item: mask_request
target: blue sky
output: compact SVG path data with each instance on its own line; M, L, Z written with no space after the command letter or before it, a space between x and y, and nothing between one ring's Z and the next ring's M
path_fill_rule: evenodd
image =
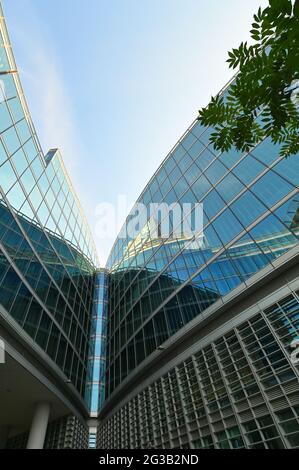
M268 4L265 0L101 0L2 0L8 27L23 85L33 120L45 152L50 148L59 147L93 232L96 225L95 207L100 202L116 203L118 194L125 194L132 205L152 174L181 135L196 117L198 109L207 104L212 94L216 94L232 75L226 63L227 51L248 38L252 18L258 7ZM102 240L95 237L100 260L103 265L113 243L113 239Z

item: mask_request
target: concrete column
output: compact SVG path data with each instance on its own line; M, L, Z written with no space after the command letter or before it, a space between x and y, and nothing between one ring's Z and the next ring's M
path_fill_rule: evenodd
M0 449L4 449L6 448L6 444L8 439L9 431L9 427L7 426L0 426Z
M32 421L31 427L27 444L27 449L43 449L47 428L50 412L50 403L41 402L36 404Z

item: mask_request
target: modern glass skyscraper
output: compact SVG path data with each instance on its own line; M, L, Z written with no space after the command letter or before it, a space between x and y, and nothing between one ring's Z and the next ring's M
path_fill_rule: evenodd
M58 149L43 153L26 105L3 17L0 10L0 336L5 345L5 363L0 365L0 447L86 447L88 440L86 421L94 429L98 423L97 447L106 448L299 448L299 365L293 353L293 341L299 337L299 155L286 159L279 158L279 147L266 140L245 154L235 151L216 153L209 141L212 130L194 121L160 166L137 201L147 207L151 204L183 205L203 203L203 238L197 238L191 229L180 234L171 215L169 237L162 233L163 216L157 219L150 211L134 237L123 237L124 229L115 242L105 269L100 270L89 230ZM95 446L95 429L89 441ZM185 222L190 214L182 212Z
M32 123L20 83L1 9L0 32L0 336L5 341L6 363L1 365L1 416L0 426L3 434L8 427L15 433L27 428L33 412L33 403L38 402L34 418L47 425L48 416L55 418L72 412L83 421L89 416L89 402L83 401L86 394L86 384L92 380L92 370L88 366L88 357L90 345L91 319L97 265L97 256L87 224L58 150L54 149L44 155ZM39 445L43 438L38 438L34 432L38 428L43 435L42 427L35 423L28 442L29 447Z
M106 266L110 271L106 374L106 401L100 414L101 422L98 445L105 448L172 447L192 448L211 447L222 448L299 447L299 366L291 361L291 343L299 334L298 206L299 155L283 160L279 155L280 148L266 139L248 153L233 151L217 154L208 140L213 129L204 127L196 120L175 146L154 175L137 201L147 206L151 203L180 204L202 202L204 214L204 241L191 237L152 237L150 215L135 238L117 238Z

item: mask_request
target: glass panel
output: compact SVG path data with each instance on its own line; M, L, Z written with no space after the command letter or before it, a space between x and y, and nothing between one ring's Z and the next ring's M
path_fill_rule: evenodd
M270 207L276 203L291 191L293 187L283 179L270 170L270 171L263 176L258 182L253 185L251 189L254 194L258 197L269 207Z
M249 191L246 191L240 198L231 205L231 208L234 213L242 223L245 227L251 224L255 220L262 214L266 211L266 207Z
M224 244L228 243L231 240L239 233L243 230L241 225L233 214L230 209L226 209L213 223L216 232L220 235L221 239Z

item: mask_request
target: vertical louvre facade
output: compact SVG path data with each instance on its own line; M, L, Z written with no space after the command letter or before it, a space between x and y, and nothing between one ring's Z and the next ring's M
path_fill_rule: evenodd
M44 449L88 449L88 428L74 416L66 416L64 417L53 421L49 424L45 440ZM6 448L9 449L21 449L26 448L28 437L28 433L23 433L8 440Z
M241 322L221 336L216 335L216 339L210 343L207 337L204 342L208 344L200 348L200 342L194 348L194 353L188 357L134 396L109 419L101 426L98 437L98 447L103 448L229 448L233 449L244 448L299 448L299 366L294 366L290 361L290 343L299 333L299 291L293 292L267 308L251 315L249 319Z

